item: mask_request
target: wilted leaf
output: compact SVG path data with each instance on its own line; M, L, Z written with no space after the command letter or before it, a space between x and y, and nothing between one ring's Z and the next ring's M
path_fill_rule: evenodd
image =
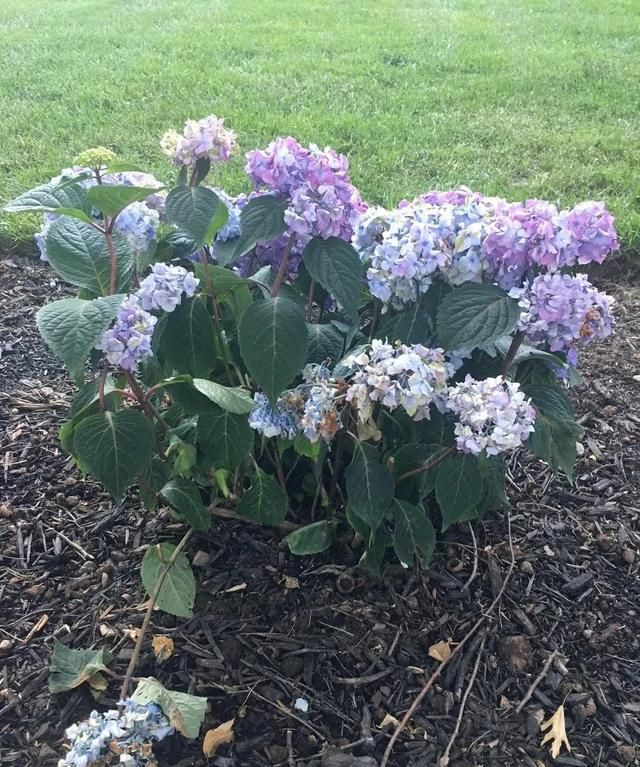
M108 651L102 650L72 649L56 641L50 663L48 684L50 692L58 693L70 690L88 681L94 689L104 689L106 683L102 686L104 681L99 672L106 670L107 666L111 661L112 657Z
M132 697L138 703L145 704L153 702L159 705L165 715L176 729L187 738L197 738L206 711L207 699L203 697L199 697L166 689L157 679L150 677L140 681L137 688Z
M380 730L390 726L397 727L400 723L400 721L389 713L386 713L383 719L378 726L379 726Z
M203 751L206 757L210 758L214 756L218 748L222 745L230 743L234 737L233 729L235 718L207 731L203 740Z
M541 743L541 746L550 741L550 750L552 758L556 759L559 755L563 744L570 753L571 747L568 740L565 727L565 717L564 706L560 705L554 714L546 721L540 725L541 730L548 730L545 735Z
M451 654L451 647L449 642L442 640L430 646L428 652L428 656L440 662L444 662L448 660Z
M162 635L154 637L152 641L152 650L157 662L162 663L170 658L174 651L174 643L172 638Z

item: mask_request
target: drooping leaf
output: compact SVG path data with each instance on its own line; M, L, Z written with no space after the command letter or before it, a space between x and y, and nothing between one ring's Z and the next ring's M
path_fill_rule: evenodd
M115 412L102 412L82 420L75 429L73 442L74 450L79 459L82 469L99 480L119 504L130 485L145 468L151 459L155 434L153 425L147 417L137 410L126 409Z
M67 282L87 290L96 295L108 295L110 291L111 263L109 249L105 235L86 222L63 216L52 223L47 235L46 242L48 259L55 272ZM112 235L116 264L116 291L124 291L128 285L134 266L134 258L126 236L115 230Z
M63 363L70 374L74 378L81 374L87 358L113 320L124 297L123 295L115 295L91 300L72 298L58 300L46 305L39 310L36 317L38 330L49 347Z
M157 608L176 616L187 618L192 617L196 590L196 585L193 573L185 554L180 552L168 572L162 584L156 604ZM149 547L145 553L141 566L141 577L144 586L149 595L153 594L159 577L175 551L176 547L168 543L161 543Z
M428 567L434 551L436 539L435 529L424 509L395 498L393 506L395 521L393 540L394 549L403 567L409 567L413 561L413 555L417 555L423 567Z
M458 453L449 456L439 465L436 481L436 496L442 515L442 532L455 523L469 518L469 514L477 505L481 499L483 487L477 459L474 455Z
M439 344L448 350L467 348L476 348L490 343L514 330L521 315L517 300L508 296L506 292L497 286L486 284L466 283L456 288L443 299L437 314L437 335Z
M258 242L273 240L285 231L284 213L288 204L271 195L265 195L250 200L240 212L240 225L241 233L236 244L233 258L236 259L253 249Z
M162 333L162 347L169 361L179 373L184 373L200 378L206 378L216 366L215 333L213 321L201 296L194 296L177 307L168 317Z
M144 200L151 195L158 192L160 188L151 188L132 186L104 185L97 185L88 189L86 193L87 201L92 207L111 217L116 215L132 203Z
M284 520L288 506L287 497L277 481L259 468L257 468L250 488L244 492L237 509L239 515L256 521L266 525L275 525Z
M172 726L185 737L192 739L198 737L207 707L207 698L187 694L166 689L155 677L149 677L141 680L131 698L141 704L155 703L160 707Z
M359 567L376 576L380 574L385 555L390 542L390 537L385 525L380 525L376 530L370 530L369 536L365 540L365 550L358 564Z
M234 738L233 726L235 722L235 718L221 724L214 728L207 731L204 737L202 746L203 752L207 758L212 758L215 754L220 746L232 742Z
M312 363L319 364L329 361L330 366L340 360L342 356L344 347L344 337L336 328L329 324L319 324L307 323L308 339L306 359L307 364Z
M380 457L376 448L371 444L354 441L354 450L352 462L345 472L348 505L352 513L361 518L371 529L376 529L381 523L394 495L394 480L387 467L380 462Z
M105 671L112 658L111 654L106 650L73 649L55 640L53 653L49 667L48 685L50 692L56 694L76 688L86 681L95 687L101 686L101 681L105 682L100 672Z
M307 346L307 329L303 310L291 300L280 296L254 302L247 308L242 317L239 328L239 340L241 355L252 376L268 396L273 401L301 370L305 362Z
M351 244L337 237L332 237L325 239L318 237L313 237L307 245L303 253L303 261L311 277L315 280L337 300L354 322L358 322L358 313L364 266L359 256Z
M175 478L166 483L159 492L162 498L174 507L181 517L196 530L204 531L209 529L211 525L211 516L204 505L197 485L189 479Z
M284 540L288 546L290 551L295 555L309 555L323 552L330 547L334 540L335 530L332 524L326 521L319 521L311 524L294 531L288 535Z
M238 414L216 408L217 412L200 415L198 419L197 436L198 444L208 461L217 467L235 470L238 466L249 454L254 442L254 432L249 425L246 414Z
M410 443L401 446L393 455L393 472L396 482L396 489L395 494L397 498L414 503L418 503L434 489L438 466L405 479L399 479L403 474L419 468L436 459L438 454L444 449L442 445L434 444Z
M210 244L218 230L223 227L228 217L228 211L225 205L213 191L204 187L194 186L181 186L173 189L168 195L166 201L166 213L168 221L190 236L198 247L206 244Z
M8 212L52 212L73 217L88 223L92 220L85 209L87 205L86 191L77 183L72 184L44 184L26 192L5 205L4 210Z
M377 333L377 337L388 338L390 342L399 341L406 344L428 343L432 336L433 330L431 320L429 316L419 303L414 303L409 308L405 309L385 323Z
M253 410L255 406L255 402L247 391L239 387L228 387L206 379L194 378L192 382L194 388L222 409L235 414L247 414Z

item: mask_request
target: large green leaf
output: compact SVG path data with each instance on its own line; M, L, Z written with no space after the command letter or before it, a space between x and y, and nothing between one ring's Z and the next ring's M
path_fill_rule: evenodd
M359 567L376 576L380 575L381 570L385 555L390 542L390 538L389 533L385 525L381 525L374 530L369 530L368 536L364 538L365 546L365 550L358 564Z
M434 460L438 454L445 449L442 445L435 444L410 443L401 446L393 455L393 474L396 479L396 488L395 495L399 499L416 503L422 500L434 489L437 474L438 466L400 481L399 477L406 473L421 467Z
M330 364L335 364L341 359L344 347L344 337L333 325L327 324L319 324L307 323L308 339L306 359L306 363L314 363L318 364L329 361Z
M582 436L582 429L576 422L572 405L566 395L556 386L542 384L526 384L520 388L526 396L530 397L536 411L535 430L530 436L527 444L533 452L548 463L553 470L562 469L568 477L572 479L577 453L576 441Z
M217 412L200 415L198 419L197 436L198 444L208 461L216 466L233 470L249 455L254 442L254 432L249 425L246 414L238 414L217 408Z
M114 295L93 300L86 300L75 298L64 299L47 304L38 311L36 318L38 330L49 347L61 360L71 375L75 378L82 373L86 359L113 320L124 297L123 295Z
M408 308L393 317L377 331L377 337L387 337L390 342L399 341L406 344L428 343L432 336L432 323L428 314L419 303L414 303Z
M494 285L485 284L465 283L448 294L441 303L437 313L437 335L439 344L449 350L467 348L475 348L489 344L504 335L509 333L515 329L520 315L518 301L508 296L506 292Z
M248 280L244 279L230 269L221 266L208 263L195 263L194 268L195 274L200 280L199 288L203 291L214 294L218 301L223 302L231 298L233 294L242 290L249 284Z
M111 217L116 215L132 203L144 200L150 195L158 193L159 189L133 186L101 185L97 185L88 189L86 194L88 203L94 208Z
M207 707L207 698L174 691L166 689L155 677L149 677L140 680L136 689L132 696L133 700L143 705L154 703L159 706L173 727L184 736L191 739L198 737L203 722Z
M393 504L393 508L395 516L395 523L393 539L394 549L403 567L409 567L413 560L414 552L418 556L423 567L427 567L430 563L435 546L436 538L435 528L427 516L425 510L402 500L396 499Z
M111 654L106 650L74 649L54 640L54 647L49 667L48 687L51 693L60 693L76 688L86 681L93 687L103 690L106 686L106 682L100 672L105 671L112 658Z
M236 259L253 249L258 242L273 240L285 231L284 213L287 207L287 203L271 195L266 195L250 200L240 212L240 224L241 234L237 241L233 258Z
M212 190L198 186L181 186L173 189L168 195L166 201L166 213L168 221L190 236L198 247L211 243L215 235L224 225L228 218L228 210L225 204Z
M92 220L86 211L86 191L78 184L66 184L62 185L46 184L37 187L24 193L4 206L4 210L8 212L52 212L73 217L88 223Z
M482 477L479 470L477 458L469 454L456 453L447 457L439 466L436 481L436 498L440 507L442 518L442 532L455 523L469 518L469 514L477 505L481 499L483 491Z
M284 540L293 554L298 555L309 555L323 552L330 547L333 542L335 533L334 526L327 521L319 521L298 529L286 536Z
M63 215L50 226L46 241L48 259L52 267L65 281L99 295L108 295L110 288L111 264L109 250L105 235L89 224ZM134 267L134 259L127 239L119 231L114 231L112 235L117 267L116 290L120 291L127 287Z
M228 387L206 379L194 378L192 382L194 388L222 409L234 414L247 414L253 410L255 406L254 400L246 390L239 387Z
M131 409L114 412L102 412L82 420L75 429L73 441L74 450L83 469L92 476L99 480L119 504L126 491L134 480L145 468L150 460L153 449L155 432L151 421L139 411Z
M209 529L211 525L211 516L203 503L198 486L189 479L177 478L171 480L164 485L160 491L161 497L170 504L187 523L197 530L204 531Z
M353 246L340 238L332 237L325 239L318 237L313 237L307 245L303 253L303 261L311 277L330 293L334 296L354 322L358 321L359 302L362 285L364 266Z
M354 441L354 450L352 462L345 472L348 507L352 513L359 517L372 529L376 529L381 523L394 495L394 480L388 468L380 462L380 456L378 450L371 444Z
M291 300L283 297L276 297L257 301L250 305L243 314L239 328L239 340L241 355L250 373L266 394L273 401L301 370L305 362L307 346L307 329L303 310Z
M257 468L250 487L243 495L237 509L239 515L256 521L266 525L274 525L284 520L287 510L287 497L281 487L273 477L267 474L259 468Z
M169 361L176 371L205 379L216 366L216 345L214 325L203 297L195 296L179 305L168 317L161 336L161 345Z
M192 617L196 590L196 585L193 573L185 554L180 552L173 563L162 584L156 604L158 608L173 615L186 618ZM149 547L145 553L141 566L141 577L144 586L149 595L153 594L159 578L177 548L173 544L165 543L160 543Z

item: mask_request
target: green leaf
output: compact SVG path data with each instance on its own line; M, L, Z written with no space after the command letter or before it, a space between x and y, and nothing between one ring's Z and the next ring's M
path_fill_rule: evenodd
M206 378L216 366L216 344L214 324L202 297L195 296L179 305L168 317L161 338L161 344L169 362L179 373L185 373L200 378Z
M176 616L187 618L192 617L196 590L196 585L193 573L185 554L180 552L168 572L162 584L156 604L157 608ZM159 577L166 565L170 560L176 548L173 544L161 543L149 547L145 553L141 566L141 576L144 587L149 595L153 594Z
M193 482L187 479L178 478L171 480L164 485L160 491L161 497L173 507L185 521L196 530L204 531L209 529L211 525L211 515L203 504L199 489Z
M313 363L320 364L324 362L329 361L334 364L342 357L344 346L344 338L340 332L334 327L328 324L317 324L307 323L308 341L306 359L306 364Z
M85 361L113 320L124 297L123 295L114 295L89 301L76 298L63 299L46 305L39 310L36 316L38 330L49 347L63 363L70 374L74 378L82 374Z
M240 224L241 234L237 241L233 258L236 259L253 249L258 242L272 240L276 238L286 230L286 225L284 221L284 214L288 204L271 195L265 195L250 200L240 212Z
M225 240L214 240L211 250L212 256L220 267L223 267L229 264L234 260L239 238L238 237Z
M149 677L141 680L132 696L133 700L143 705L154 703L159 706L173 727L184 736L192 739L198 737L205 715L207 707L207 698L169 690L164 687L155 677Z
M455 523L469 518L469 512L475 508L481 499L483 490L482 480L476 456L468 454L457 453L449 456L439 465L436 481L436 498L440 507L442 518L442 532Z
M158 505L158 496L161 489L168 480L170 475L170 468L167 461L163 460L159 455L154 455L145 469L141 474L139 478L139 491L141 500L145 509L149 511L154 511Z
M438 466L400 481L399 477L406 473L426 464L434 459L444 449L442 445L436 444L409 443L402 446L393 454L393 474L396 480L396 489L395 494L398 499L418 503L434 490Z
M425 344L431 340L432 334L432 324L429 315L418 303L414 303L391 319L389 323L384 325L377 334L377 337L387 337L391 342L398 341L407 344Z
M94 208L111 217L115 216L132 203L144 200L149 196L157 193L162 188L152 188L132 186L102 185L97 185L88 189L86 195L88 203Z
M93 687L97 689L103 689L106 684L100 672L105 671L112 658L111 654L105 650L72 649L54 639L54 648L49 667L48 687L50 692L56 694L76 688L86 681Z
M476 348L490 343L515 329L520 315L520 310L517 300L509 297L505 291L495 285L466 283L450 292L443 300L437 312L437 335L439 344L449 350L467 348Z
M153 450L155 434L151 421L139 411L131 409L114 412L103 412L89 417L80 422L75 430L73 444L81 466L89 474L99 480L119 504L126 491L134 480L147 466Z
M249 425L246 414L238 414L216 408L216 412L200 415L198 419L197 440L199 446L207 459L215 466L235 470L249 454L254 443L254 432Z
M381 570L384 559L390 540L388 531L384 525L380 525L376 530L370 530L369 535L365 540L365 550L358 564L359 567L376 576L380 575Z
M257 467L251 486L243 495L237 509L239 515L256 521L266 525L274 525L283 521L286 515L288 504L286 495L275 479Z
M358 313L364 267L357 253L351 244L337 237L332 237L325 239L318 237L313 237L305 248L303 254L303 261L311 277L336 298L339 303L354 322L358 322Z
M78 184L66 184L62 185L44 184L24 193L4 206L4 210L8 212L52 212L77 218L89 224L92 220L85 210L87 201L85 190Z
M48 259L55 272L67 282L90 291L92 294L105 295L109 294L111 269L109 251L105 235L87 223L64 216L53 222L49 230L46 241ZM120 232L114 231L112 235L117 268L116 290L120 291L127 287L134 268L134 259L127 240Z
M298 434L294 440L293 445L295 452L302 456L308 457L314 461L317 461L320 455L322 448L322 444L320 440L312 442L303 434Z
M371 444L354 441L354 450L352 462L345 472L347 496L347 502L351 512L358 516L373 529L377 528L381 523L394 495L394 480L388 469L380 461L378 450Z
M181 186L172 190L168 195L166 201L166 213L168 221L190 236L198 247L211 243L215 235L228 219L228 211L223 201L211 190L204 187L194 186Z
M247 308L242 317L239 328L239 341L241 355L250 373L272 402L301 370L305 362L307 345L307 329L303 310L292 301L282 297L276 297L254 302Z
M510 504L506 494L505 477L506 469L503 457L500 455L495 456L480 456L479 465L483 478L483 495L479 505L479 516L482 517L487 511L491 511L506 507Z
M552 364L560 368L566 369L569 365L557 355L556 355L526 344L521 344L517 350L513 362L514 365L529 359L539 359ZM513 340L511 336L504 336L493 342L496 349L502 357L506 357Z
M562 469L571 481L577 454L576 442L582 436L582 429L576 422L572 405L566 395L557 387L543 384L526 384L520 388L526 396L530 398L536 411L535 430L530 436L527 443L532 452L547 462L554 471Z
M284 541L293 555L307 555L321 553L330 547L334 539L334 527L327 521L319 521L301 528L287 535Z
M222 409L231 413L240 414L248 414L254 409L255 403L252 397L245 389L238 387L228 387L206 379L194 378L192 382L195 389Z
M226 301L236 292L240 291L249 284L248 280L244 279L230 269L221 266L208 263L196 263L194 266L195 275L200 279L200 289L206 292L210 292L210 288L220 302Z
M397 498L393 505L395 516L395 523L393 539L394 549L403 567L409 567L413 560L414 552L418 556L423 567L428 567L434 551L436 539L436 532L433 525L426 515L424 508L420 508Z

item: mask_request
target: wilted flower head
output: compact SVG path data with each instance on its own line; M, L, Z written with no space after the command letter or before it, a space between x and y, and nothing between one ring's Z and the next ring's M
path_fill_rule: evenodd
M485 450L487 455L495 455L519 447L534 430L535 410L521 391L518 383L506 381L501 376L478 381L467 375L464 381L451 388L446 401L446 408L458 416L458 421L455 426L456 443L458 450L465 453L478 454Z
M74 159L74 164L78 166L82 166L93 169L99 169L107 165L115 160L117 156L115 152L105 147L100 146L85 150L79 154Z
M300 420L298 410L292 403L285 400L279 399L276 405L272 406L267 397L262 392L257 392L254 396L256 405L249 415L248 420L250 427L269 438L277 437L292 440L300 433Z
M229 160L236 146L236 134L224 126L224 119L211 115L200 120L187 120L184 125L183 133L179 134L174 130L170 130L165 133L161 141L161 147L163 151L175 165L193 168L199 159L207 159L212 163L219 163Z
M194 277L193 273L180 266L169 265L162 263L157 263L152 266L151 272L141 283L137 292L137 296L143 309L147 311L158 310L171 312L181 303L183 295L189 298L193 296L199 283L198 279Z
M139 297L132 295L123 301L119 309L113 326L105 332L96 347L104 352L109 362L127 371L135 371L140 363L152 356L151 342L157 318L142 308Z

